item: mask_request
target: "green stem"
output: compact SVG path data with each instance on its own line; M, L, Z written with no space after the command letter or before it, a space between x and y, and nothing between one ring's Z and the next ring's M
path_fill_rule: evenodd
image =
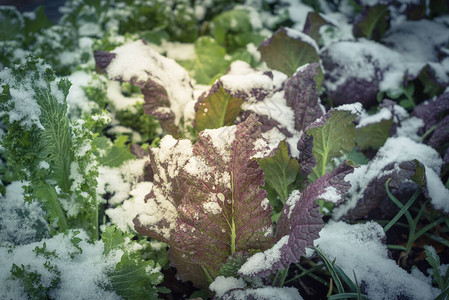
M233 194L234 190L234 181L233 174L231 171L231 254L232 256L235 252L236 248L236 232L234 214L234 198Z

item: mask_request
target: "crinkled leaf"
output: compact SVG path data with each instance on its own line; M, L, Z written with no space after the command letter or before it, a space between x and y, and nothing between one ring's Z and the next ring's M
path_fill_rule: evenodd
M224 90L223 85L220 81L216 82L206 95L206 93L201 96L195 106L196 113L195 118L195 128L199 131L206 129L214 129L233 124L234 121L241 111L241 105L244 101L240 98L234 97Z
M393 119L384 119L377 123L369 124L365 126L356 128L356 133L355 140L356 138L356 143L360 148L362 150L366 150L370 148L376 150L383 146L383 145L390 135L391 128L393 123Z
M98 68L106 72L109 78L115 80L128 82L141 88L145 102L143 105L144 112L159 119L161 125L166 131L174 136L180 136L179 127L184 112L184 108L187 102L193 100L193 91L187 71L174 61L159 54L140 40L117 48L111 52L95 51L94 55L96 62Z
M140 253L125 253L122 257L120 262L116 266L116 268L108 273L111 289L115 291L115 293L125 299L155 299L158 295L157 285L162 282L163 278L162 274L159 271L160 268L152 261L145 261L140 258Z
M162 169L160 161L156 166L153 190L147 198L147 202L152 201L159 201L159 208L166 204L161 202L170 200L175 211L170 219L166 217L151 225L144 212L135 219L136 230L144 235L163 236L170 247L169 255L172 265L178 269L178 278L191 281L199 287L206 287L218 274L220 267L231 254L241 251L261 251L271 246L273 242L271 212L266 195L266 191L260 188L264 183L263 173L253 156L267 150L256 117L252 116L239 125L212 130L206 130L200 133L197 143L183 154L174 157L175 165ZM162 181L157 180L164 174L167 179L166 183L171 184L170 188L161 186ZM161 153L152 149L152 162L161 158ZM159 193L164 193L168 197L158 198ZM163 158L171 157L173 153L168 152ZM161 146L165 143L163 138Z
M204 36L197 39L194 46L195 52L195 60L179 61L180 64L190 71L191 74L198 84L211 84L219 76L225 73L229 65L229 62L225 60L226 50L221 46L212 38L207 36Z
M449 91L441 95L435 99L427 101L422 103L416 107L412 114L414 116L422 119L425 123L424 130L427 131L431 129L435 125L445 116L449 113Z
M318 48L314 40L305 34L295 30L281 27L272 36L261 43L258 48L261 53L261 60L267 63L270 68L281 71L289 76L292 76L296 72L297 68L305 64L313 62L319 62ZM322 79L322 72L320 69L320 73L319 86Z
M104 247L103 254L107 255L113 250L119 249L123 247L127 244L127 240L129 241L134 236L131 234L127 234L123 232L118 228L114 226L108 226L101 235L101 239L104 245Z
M313 247L313 241L319 237L319 233L324 224L322 217L319 211L318 199L331 199L336 203L343 201L343 195L350 189L350 184L343 180L345 176L353 171L353 168L345 163L343 163L337 168L314 181L302 191L294 191L288 198L277 224L276 237L277 243L271 248L262 253L258 253L251 257L242 267L239 271L241 275L266 277L270 274L286 268L292 263L299 262L301 256L306 254L306 247Z
M401 188L401 184L405 183L409 180L412 180L419 185L422 186L425 181L425 175L424 166L416 160L411 161L406 161L399 163L392 162L383 167L378 176L369 182L363 193L363 197L357 202L357 206L347 212L345 217L354 220L363 218L372 212L376 209L380 209L381 217L395 209L388 197L385 190L385 183L390 178L389 186L391 189L398 190Z
M287 80L284 88L287 105L293 108L295 116L295 127L298 131L303 130L311 123L323 115L323 112L320 106L316 85L314 78L319 74L319 67L318 63L313 63L305 66L296 71L294 75Z
M389 27L389 19L390 15L389 10L387 5L381 4L373 6L366 6L358 17L354 23L353 28L353 33L355 37L366 37L366 38L378 41L380 40Z
M350 111L340 110L331 110L324 115L324 116L308 126L305 130L305 134L308 136L313 136L313 154L317 164L313 167L312 172L309 176L309 180L313 181L322 176L328 171L334 169L330 162L335 158L342 156L343 152L350 152L355 145L355 127L354 125L355 117Z
M442 154L445 147L448 147L449 135L449 116L445 116L444 119L439 122L429 140L428 141L428 145L429 145L438 150L439 150Z
M314 39L317 44L319 43L320 39L320 30L321 26L326 25L333 25L327 21L327 20L323 18L321 14L315 11L308 13L306 21L304 27L303 32L307 34Z
M128 146L126 144L128 137L124 135L116 138L113 145L111 146L107 143L105 148L99 148L105 151L105 154L98 157L98 160L100 164L111 167L117 167L127 160L134 159L135 157L130 151ZM106 136L98 139L103 140L107 140ZM99 141L100 144L104 146L105 142Z

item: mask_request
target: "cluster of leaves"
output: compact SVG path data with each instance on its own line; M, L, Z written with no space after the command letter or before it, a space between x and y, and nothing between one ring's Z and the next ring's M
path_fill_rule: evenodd
M432 245L448 246L444 224L449 226L447 198L449 193L442 182L449 173L448 117L449 105L446 70L447 24L437 18L447 12L448 6L441 1L401 4L397 0L368 5L365 1L305 3L310 11L302 24L296 24L295 7L291 1L230 1L136 1L120 0L65 2L62 17L55 26L46 18L42 6L25 15L12 8L0 7L0 24L12 30L0 33L0 93L1 209L26 220L31 232L0 234L0 255L9 254L12 260L4 296L18 295L43 298L61 298L67 287L67 266L97 259L91 297L155 298L170 290L156 286L164 282L160 268L176 267L177 278L216 293L219 298L266 297L277 294L294 299L300 297L296 289L285 286L306 275L324 281L314 273L332 278L328 294L331 299L372 297L366 277L353 270L353 276L325 256L326 249L314 248L318 256L306 259L308 249L314 246L325 223L323 216L354 222L362 220L385 220L385 233L405 225L409 230L404 246L394 239L390 249L401 252L400 260L404 268L420 236L430 237ZM428 39L432 54L417 57L418 70L408 57L400 58L401 50L411 47L397 43L402 32L412 30L418 24L443 35L440 39ZM443 298L448 292L447 272L443 275L440 258L431 246L424 246L432 277ZM77 96L87 102L90 109L69 101L70 82L57 76L74 75L81 71L90 78ZM186 47L193 53L170 58L170 47ZM22 263L14 254L27 252L35 261ZM351 23L351 39L344 41L344 26ZM424 203L413 219L410 209L418 202ZM0 217L0 230L8 231L7 218ZM400 143L407 146L401 157L395 154ZM207 85L200 97L194 96L200 85ZM399 16L404 16L408 26L398 26ZM429 32L417 31L416 37L422 38ZM343 26L328 16L338 15ZM303 267L304 260L313 267L308 271ZM53 246L56 241L63 241L63 248ZM153 248L154 239L164 242ZM227 291L219 286L226 280Z

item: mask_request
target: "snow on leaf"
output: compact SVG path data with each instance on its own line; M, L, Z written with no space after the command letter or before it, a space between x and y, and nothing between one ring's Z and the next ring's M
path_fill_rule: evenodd
M320 37L320 28L324 25L333 25L327 21L320 13L313 11L314 12L309 12L307 16L306 23L305 21L303 32L307 34L314 39L316 43L319 43Z
M273 69L278 70L290 76L296 72L297 68L305 64L319 61L318 51L318 47L313 39L307 35L301 32L288 28L280 27L272 36L261 43L258 48L261 53L261 57L262 61L266 62L269 67Z
M410 180L413 180L420 185L423 185L425 180L424 173L424 166L415 160L413 161L407 161L399 163L395 163L393 162L385 166L380 172L379 176L373 178L368 184L364 191L363 196L357 203L357 206L347 212L345 217L352 220L362 219L375 209L379 209L382 216L389 213L391 201L386 194L385 185L386 181L391 178L389 185L390 189L400 190L402 183L406 183Z
M321 108L314 78L319 74L319 67L318 63L312 63L304 66L297 70L294 75L287 80L285 84L285 97L287 101L287 105L293 108L295 116L295 128L299 131L305 129L307 125L308 125L323 115L323 112Z
M306 127L305 132L307 136L313 136L313 153L317 164L312 168L312 172L309 176L309 180L313 181L322 176L331 168L330 162L335 158L342 156L342 152L349 152L355 145L355 127L353 123L355 120L355 116L350 111L344 110L337 110L333 109L328 112L322 117ZM300 140L307 139L305 137Z
M365 126L357 127L356 130L356 143L362 151L370 148L376 150L383 146L383 145L390 135L390 131L393 123L393 119L383 119L378 122L369 124Z
M161 126L171 134L175 136L179 136L179 131L178 127L183 116L185 106L189 101L193 100L193 91L187 71L174 61L159 54L142 41L136 41L117 48L111 52L96 51L94 55L97 65L97 67L105 71L110 79L129 82L140 87L144 96L145 102L143 106L144 112L159 119Z
M256 116L250 116L245 122L229 127L201 132L187 159L172 166L159 163L153 165L155 176L154 187L147 200L152 201L158 193L154 190L165 191L165 197L160 201L165 201L170 198L174 218L162 220L153 225L145 222L145 215L139 215L135 220L136 230L142 234L157 237L161 229L170 229L163 239L171 247L169 253L171 264L178 269L178 279L191 280L196 286L205 287L218 275L220 267L230 255L239 251L264 250L272 245L273 239L271 217L271 209L265 205L266 191L260 188L264 183L263 171L259 167L257 161L252 158L261 148L259 144L262 137ZM164 153L167 162L171 159L178 159L172 148L167 148L163 153L162 149L151 150L152 162L157 162ZM178 175L167 177L166 181L158 180L162 173L173 173ZM183 140L171 142L174 149ZM155 156L152 152L158 153L159 159Z
M350 184L344 180L345 176L353 171L353 168L345 163L343 163L334 170L317 179L301 192L295 190L288 198L277 224L276 239L277 243L271 248L261 253L258 253L248 259L238 272L242 275L251 276L260 276L265 277L274 272L284 269L292 263L298 262L301 256L306 254L306 248L313 246L313 241L319 237L319 233L324 224L322 217L319 211L319 206L316 201L329 191L332 186L337 202L343 201L343 195L350 189Z

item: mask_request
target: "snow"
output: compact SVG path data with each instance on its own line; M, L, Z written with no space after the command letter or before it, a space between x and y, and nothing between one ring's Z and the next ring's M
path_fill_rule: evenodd
M267 270L271 269L274 263L280 261L280 257L281 253L280 250L283 246L287 244L290 236L289 235L285 235L272 247L265 251L257 253L252 256L242 265L238 271L238 273L247 276L253 276L259 272L263 270Z
M146 195L152 190L153 184L152 182L139 182L129 191L130 199L124 201L122 205L115 208L110 208L105 211L106 215L110 218L112 223L114 224L124 232L131 232L135 231L134 226L133 219L143 210L141 209L147 205L144 200Z
M6 186L6 192L4 196L0 196L0 244L7 242L18 244L24 244L46 236L49 230L45 216L46 214L37 201L26 203L24 199L24 192L22 186L28 184L27 182L23 183L18 181L15 181Z
M233 144L235 137L237 126L233 125L234 126L225 126L220 128L214 129L208 129L204 130L199 134L204 136L209 137L215 150L222 158L224 162L231 162L231 155L230 150Z
M295 118L293 109L287 105L284 91L279 91L270 96L267 96L264 101L260 101L256 103L252 103L244 102L241 107L245 111L250 111L254 112L259 115L266 116L280 123L281 128L285 128L291 133L296 132L295 126L294 119Z
M374 222L369 222L365 224L358 224L352 225L341 222L331 222L321 230L319 239L315 240L314 244L327 256L330 261L335 260L335 264L343 269L343 270L355 283L354 272L359 283L363 282L365 286L368 297L373 300L406 298L411 299L434 299L440 292L427 283L414 277L401 268L392 260L388 256L388 251L382 240L386 238L382 226Z
M341 195L336 188L332 186L328 186L323 193L318 196L318 198L335 203L339 201L341 199Z
M127 97L122 94L121 85L118 81L109 81L107 84L107 97L111 102L116 110L129 110L130 112L137 113L136 104L140 104L144 103L143 95L138 95L131 97Z
M215 292L217 297L224 300L229 299L239 300L252 299L261 300L265 299L282 300L302 300L302 298L297 290L291 287L285 287L281 288L265 286L254 288L245 288L248 286L243 279L239 278L239 279L232 277L217 276L214 281L210 284L209 289L214 292Z
M34 250L37 246L41 248L45 242L47 252L56 251L57 258L51 258L51 265L56 267L59 272L60 281L57 288L53 289L49 296L55 299L120 299L114 292L107 291L100 287L102 285L106 286L109 282L106 272L115 266L120 260L121 255L112 253L106 257L103 256L103 243L98 241L93 244L87 242L88 239L86 234L83 230L76 236L81 238L79 245L83 250L81 254L77 248L76 249L70 241L74 236L74 232L70 231L67 235L60 234L51 238L21 246L17 246L10 252L6 247L0 247L0 298L5 299L28 299L24 292L23 287L17 284L17 281L11 279L11 275L10 271L13 264L20 266L29 266L30 271L35 271L41 275L41 282L44 287L49 287L52 280L56 278L56 275L48 270L44 265L48 259L43 255L37 255ZM75 259L70 258L73 254L77 255Z
M69 90L69 93L66 100L69 108L70 115L75 116L80 115L84 112L91 112L95 108L99 106L94 102L89 101L82 88L88 86L92 79L91 75L83 71L76 71L67 77L72 84ZM80 113L77 112L78 109Z
M190 82L190 78L186 70L179 65L172 59L167 58L159 54L149 46L145 45L141 40L118 47L111 52L116 54L116 56L106 69L109 78L114 79L120 79L126 81L134 80L144 83L150 80L154 80L158 84L165 88L170 102L170 108L173 112L175 116L174 124L178 125L183 115L185 105L193 98L193 89Z
M319 49L318 46L314 40L308 35L300 31L290 28L285 28L287 35L288 36L293 39L300 40L308 44L314 48L317 53L319 53Z
M333 217L337 219L341 218L345 213L357 205L358 200L362 198L365 189L371 180L381 175L381 170L387 165L394 162L398 164L401 162L411 160L417 160L425 166L426 174L431 178L427 178L427 187L429 194L433 196L431 202L435 207L449 213L449 192L444 186L439 177L440 172L443 162L436 150L429 146L415 142L409 138L400 136L402 137L390 137L385 143L383 147L379 149L377 155L367 164L354 169L354 173L346 175L345 180L351 182L351 187L349 191L347 199L343 204L333 209Z
M232 277L217 276L214 281L210 284L209 289L214 292L215 292L217 297L223 297L226 292L233 289L242 289L246 287L246 284L243 279L239 278L239 279Z
M361 103L360 102L356 102L354 103L341 105L333 109L340 111L348 111L352 113L350 114L356 115L356 116L361 114L363 110L363 107Z

